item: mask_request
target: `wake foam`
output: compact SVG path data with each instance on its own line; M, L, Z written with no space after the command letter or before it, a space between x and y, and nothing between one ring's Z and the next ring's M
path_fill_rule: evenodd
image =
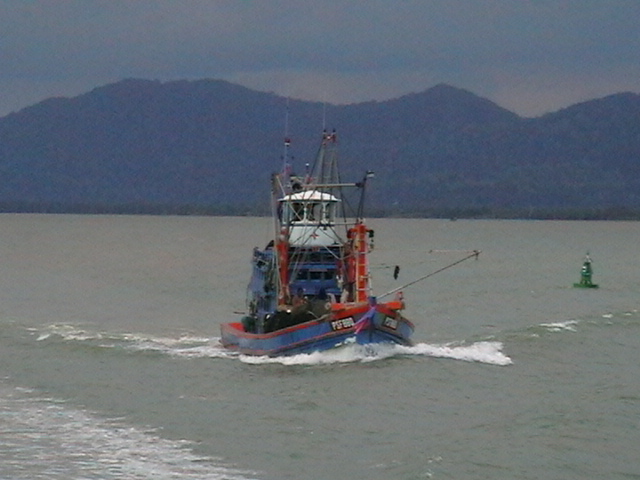
M54 341L58 340L83 343L102 348L122 348L130 351L153 352L184 358L235 358L246 364L319 365L360 362L364 363L382 360L393 357L410 356L420 356L442 358L504 366L512 363L511 359L502 352L503 343L495 341L482 341L469 344L435 344L419 343L410 347L391 344L373 344L367 345L349 344L330 350L305 354L276 357L242 355L222 347L219 337L203 337L184 335L176 338L164 337L153 337L140 334L127 333L123 334L92 332L69 325L52 325L44 332L39 332L38 341Z
M144 431L113 421L102 420L89 413L68 407L63 403L51 399L33 398L29 391L0 389L0 416L2 420L2 447L0 451L0 476L17 480L38 478L57 479L123 478L130 479L239 480L255 478L255 473L225 466L221 460L197 455L189 449L190 442L163 439L150 431Z
M510 357L502 353L503 343L495 341L481 341L470 344L458 345L454 344L442 345L418 344L412 347L399 347L402 348L407 348L415 354L424 355L434 357L448 358L471 362L476 362L502 366L510 365L513 363Z
M237 354L223 348L218 337L202 337L185 334L177 337L157 337L134 333L118 333L94 332L72 325L57 325L49 325L44 331L37 331L37 341L46 342L77 342L99 348L118 348L131 351L144 352L153 352L180 357L201 357L218 358L237 357Z
M240 355L239 359L244 363L257 364L311 365L320 365L341 363L370 362L382 360L393 357L408 356L419 356L445 358L504 366L512 364L512 360L501 351L503 346L501 342L478 342L467 345L435 345L420 343L410 347L390 344L350 345L327 351L281 357L252 356Z

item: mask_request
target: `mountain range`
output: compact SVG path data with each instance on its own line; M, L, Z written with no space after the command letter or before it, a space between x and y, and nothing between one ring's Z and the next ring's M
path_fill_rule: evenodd
M372 215L416 216L563 218L640 218L640 94L621 93L585 102L534 118L524 118L468 91L443 84L391 100L338 105L289 99L270 93L260 92L220 80L174 81L170 82L130 79L99 87L74 98L51 98L0 118L0 210L7 212L75 212L267 214L270 174L282 168L283 137L291 138L292 167L300 173L315 157L323 128L337 131L342 178L359 180L367 169L377 173L367 197Z

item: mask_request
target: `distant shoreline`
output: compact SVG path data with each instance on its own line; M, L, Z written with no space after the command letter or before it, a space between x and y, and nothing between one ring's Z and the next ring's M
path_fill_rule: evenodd
M520 208L488 207L443 207L405 210L393 209L371 209L367 216L371 218L427 218L456 220L461 219L545 220L581 220L640 221L640 209L621 207L583 208L557 207L552 208L532 207L525 209ZM13 202L0 202L0 213L49 214L136 215L175 216L248 216L263 217L271 214L263 208L221 205L216 206L206 205L164 205L134 204L111 205L99 204L72 204Z

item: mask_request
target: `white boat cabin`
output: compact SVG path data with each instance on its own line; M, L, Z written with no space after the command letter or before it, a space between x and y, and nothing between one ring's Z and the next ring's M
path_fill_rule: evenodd
M280 201L281 221L283 226L289 227L289 242L291 246L310 247L338 245L341 241L335 230L335 220L340 200L331 194L314 190L304 190L283 197Z

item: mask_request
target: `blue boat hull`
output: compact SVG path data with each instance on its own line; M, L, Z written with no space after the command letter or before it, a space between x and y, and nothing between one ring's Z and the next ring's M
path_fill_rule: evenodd
M348 311L339 317L314 320L276 331L262 334L246 332L239 322L223 324L221 328L221 341L224 346L244 354L274 356L316 352L331 349L348 343L367 344L388 343L404 345L411 345L411 336L415 327L410 321L395 313L376 310L373 314L364 318L367 312L361 312L352 316Z

